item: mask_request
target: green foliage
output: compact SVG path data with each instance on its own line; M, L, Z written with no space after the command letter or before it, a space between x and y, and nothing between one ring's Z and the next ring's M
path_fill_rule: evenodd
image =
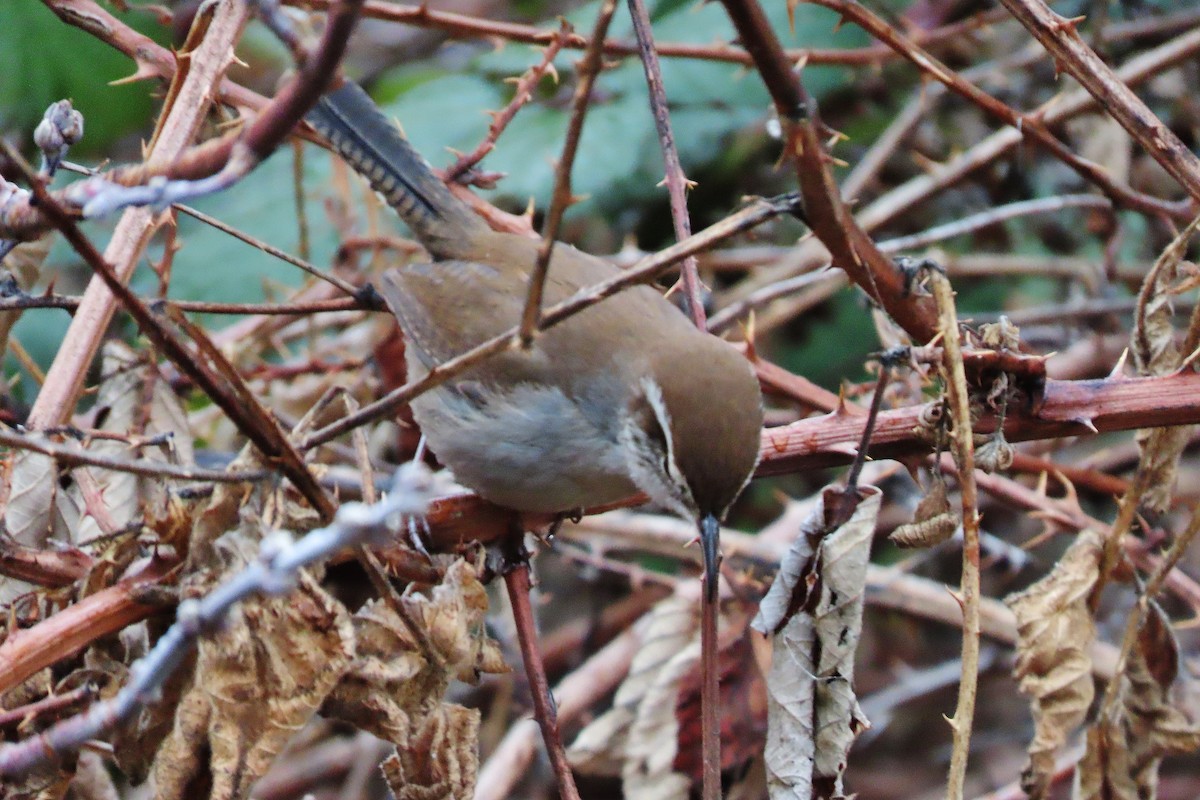
M533 48L510 45L476 56L462 72L432 72L427 65L402 67L386 75L377 88L388 112L400 120L414 145L440 167L453 159L439 154L446 148L468 152L484 137L489 121L482 111L503 108L512 93L503 79L520 74L539 59ZM575 212L614 212L655 193L664 173L640 60L627 58L601 76L586 121L572 176L575 194L589 196L589 203ZM690 59L665 58L662 67L676 141L685 170L691 172L722 157L722 143L736 130L766 117L770 100L757 75L738 65ZM571 85L554 88L544 79L540 96L518 114L481 167L507 174L496 192L522 208L531 196L542 208L548 201L553 181L553 162L558 158L569 115ZM659 2L651 12L657 42L712 43L734 39L734 32L720 5L676 2ZM789 35L785 3L772 3L767 10L788 46L862 46L866 38L853 27L834 33L837 17L825 9L809 6L797 8L795 32ZM840 68L812 67L803 72L807 87L818 99L848 84L850 73ZM593 2L570 15L570 20L579 32L589 32L598 6ZM610 38L634 41L628 16L622 8L614 19ZM560 53L555 63L562 75L568 76L579 51Z
M0 5L0 132L14 129L31 131L49 104L68 97L85 116L85 136L75 153L100 154L105 152L114 139L144 124L151 111L150 85L145 83L113 87L107 84L133 73L133 63L122 54L81 30L63 23L42 4L31 0L4 0Z

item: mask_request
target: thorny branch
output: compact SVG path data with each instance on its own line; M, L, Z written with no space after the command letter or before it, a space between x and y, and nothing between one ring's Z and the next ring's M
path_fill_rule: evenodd
M1137 209L1157 220L1189 216L1193 202L1167 200L1132 189L1124 179L1083 161L1053 138L1044 142L1051 153L1084 177L1108 197L1063 195L994 207L974 216L930 228L927 232L873 245L857 227L829 174L828 158L824 149L828 132L816 118L814 108L795 79L796 60L807 57L809 65L825 60L827 53L785 51L769 42L773 33L756 19L754 6L730 1L731 16L741 20L743 48L724 44L696 46L657 45L657 55L723 60L758 66L783 113L788 152L796 157L798 179L818 236L834 255L835 264L846 268L863 290L900 318L911 333L939 332L946 337L957 328L932 314L934 304L919 292L911 295L889 284L895 271L886 257L896 247L915 248L1020 215L1071 207L1108 211L1113 205ZM1002 422L1006 438L1015 442L1133 429L1153 425L1177 425L1200 421L1194 400L1198 391L1197 377L1190 369L1158 377L1127 379L1115 374L1104 380L1086 382L1046 381L1043 360L1013 352L983 351L967 345L956 359L950 348L929 352L952 363L965 363L965 374L973 377L1010 368L1022 371L1021 396L1002 418L986 412L975 422L975 432L987 432ZM989 114L1013 125L904 185L883 195L856 215L863 231L878 229L911 207L923 205L971 172L993 164L1024 138L1042 142L1048 129L1059 134L1061 122L1095 104L1084 92L1071 92L1027 114L984 94L975 87L977 72L952 73L922 49L952 44L954 38L1000 21L1004 12L992 11L974 15L961 23L945 24L901 35L896 28L873 17L858 4L844 0L816 0L856 22L883 43L833 56L829 61L839 63L878 63L899 53ZM800 379L761 359L754 365L765 387L789 407L771 409L773 427L763 433L761 474L777 474L847 462L864 429L864 414L820 389L800 384ZM805 270L829 261L813 241L794 248L774 247L767 266L730 250L715 255L729 275L744 276L728 296L727 315L714 317L712 323L728 324L744 312L819 282L830 284L838 279L815 275L795 275L799 263ZM562 31L501 23L421 8L366 1L365 14L443 29L458 37L495 37L598 52L624 55L636 52L631 43L600 40ZM1140 267L1110 255L1101 269L1086 258L1073 263L1024 258L1021 265L1003 263L1003 256L952 256L954 264L974 259L972 269L981 269L990 275L1041 271L1084 288L1089 293L1078 306L1091 319L1120 312L1121 302L1095 298L1108 280L1128 283ZM1062 479L1068 495L1064 501L1047 497L1044 486L1035 490L1013 478L979 475L977 481L964 480L961 486L967 518L977 521L973 511L981 501L973 497L976 482L986 501L1041 515L1049 527L1075 531L1080 524L1095 527L1098 522L1074 505L1071 485ZM1134 83L1155 75L1195 53L1200 44L1194 11L1145 23L1110 26L1096 39L1112 43L1117 35L1148 36L1171 35L1177 37L1136 57L1106 79ZM868 591L873 602L956 625L963 623L960 609L941 584L873 567L868 577ZM512 515L491 507L475 496L460 496L440 499L430 513L430 538L436 548L452 547L463 541L497 536L511 528ZM1142 596L1143 605L1164 585L1194 608L1200 608L1200 595L1190 577L1177 568L1186 542L1195 534L1194 518L1163 557L1156 555L1153 523L1145 523L1147 543L1126 536L1121 544L1133 563L1151 574ZM874 458L899 457L911 463L929 452L928 431L922 429L922 406L909 406L882 411L868 449ZM1080 490L1101 494L1125 490L1134 498L1142 496L1142 487L1103 472L1104 468L1089 464L1065 466L1040 449L1034 454L1018 453L1013 471L1054 476L1060 471L1081 485ZM230 474L177 468L138 459L108 459L70 446L45 443L42 450L70 464L87 464L120 470L155 469L141 474L177 479L210 481L257 477L257 473ZM608 672L580 671L582 683L571 684L578 692L559 695L563 720L582 715L628 668L630 651L638 644L629 632L606 664ZM532 755L531 726L518 724L487 767L480 797L491 791L501 795L511 792ZM237 313L313 313L318 311L369 307L347 282L340 288L352 297L332 301L324 299L283 304L177 304L182 309ZM915 112L897 121L891 137L869 153L876 165L863 164L852 180L862 181L850 195L857 196L866 184L881 182L880 166L890 154L895 156L905 139L934 110L935 100L946 92L931 92L929 105L912 104ZM386 399L310 435L305 447L321 443L376 418L430 384L401 386ZM90 570L91 556L80 552L89 561L84 565L68 560L47 566L40 574L35 552L13 552L14 561L4 563L18 570L32 569L50 585L68 585ZM1057 20L1057 37L1070 45L1056 55L1056 63L1088 72L1094 68L1071 21ZM978 595L978 629L986 635L1014 642L1011 621L995 601ZM467 353L433 380L444 380L519 340L520 331L514 330ZM541 328L582 309L621 287L606 285L586 291L546 313ZM106 622L121 626L154 612L150 607L135 607L128 592L101 597L114 609ZM41 298L20 293L0 302L0 311L41 306L77 309L82 301L51 294ZM701 247L706 232L676 248L642 261L630 283L644 280L690 247ZM98 636L118 629L86 630L81 623L92 620L59 612L64 624L73 624L71 647L83 647ZM978 536L986 535L977 529L968 536L964 548L964 599L969 600L968 571L974 566L978 579ZM23 668L33 665L35 669L62 660L63 654L49 639L26 653L37 653L37 660L22 659ZM171 75L176 66L127 49L136 59L142 76ZM224 80L218 95L244 109L265 102ZM636 524L627 520L615 522L615 540L637 553L643 544L635 532ZM108 24L93 23L97 35L128 49L134 41L130 32ZM597 544L597 551L585 563L635 578L637 573L623 567ZM965 769L965 747L957 729L951 792L960 793L958 778ZM1106 657L1095 661L1096 674L1106 677L1121 674L1111 647L1100 647ZM1139 117L1128 97L1103 87L1093 95ZM1141 141L1143 148L1161 161L1170 160L1171 141ZM47 441L30 435L4 434L0 444L22 446ZM1120 510L1118 522L1138 523L1136 500ZM1130 652L1129 630L1136 632L1143 610L1140 606L1129 617L1124 653ZM773 312L773 320L789 320L807 299ZM83 0L47 2L57 9L93 9ZM679 544L691 534L684 529L670 542L669 555L681 559ZM0 655L29 640L23 631L0 646ZM1042 315L1039 320L1067 324L1068 312L1060 307L1059 314ZM967 415L960 413L957 429L969 450ZM735 533L725 540L731 559L737 559L739 540ZM1024 53L1005 62L1025 70L1032 61ZM797 420L796 410L802 415L813 408L831 412L827 416ZM361 429L355 443L360 464L367 464ZM1181 155L1176 177L1186 185L1188 165ZM318 371L332 362L315 357L305 362ZM1039 4L1015 0L1007 5L1037 11ZM745 219L725 229L721 236L748 228ZM768 568L778 557L766 555L757 560L760 568ZM954 383L960 400L968 392L966 381ZM503 114L516 113L521 90ZM104 590L67 609L72 612L108 590ZM41 623L27 632L49 633L50 624ZM973 638L969 619L963 626L964 641ZM419 574L421 565L409 563L400 567ZM966 480L973 474L959 463L959 475ZM502 124L484 140L484 147L503 129ZM586 542L605 541L593 530ZM955 723L965 720L961 701ZM605 518L589 518L588 524L602 525ZM541 63L548 66L554 55L547 53ZM757 358L753 342L747 351L752 359ZM383 552L381 559L388 564L392 551ZM535 524L549 521L530 517L525 521ZM771 213L786 212L789 208L778 206ZM300 374L278 370L274 376ZM157 315L164 306L148 306ZM712 242L720 238L714 234L703 242ZM287 336L296 337L297 324ZM1107 244L1115 250L1115 236ZM300 362L292 360L282 366L292 366ZM0 751L2 760L12 751Z
M571 111L561 154L556 164L554 185L551 202L543 227L541 244L530 276L526 299L520 323L519 339L522 347L528 348L542 320L542 302L543 292L562 220L567 208L575 201L571 187L571 176L586 115L592 100L592 90L602 67L601 49L597 46L588 49L579 67L578 82L572 98ZM603 41L616 8L616 0L605 0L599 10L593 32L592 41L598 44Z

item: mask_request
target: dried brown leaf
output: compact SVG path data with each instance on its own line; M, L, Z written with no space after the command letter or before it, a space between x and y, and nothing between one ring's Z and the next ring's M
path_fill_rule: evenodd
M407 797L469 797L473 793L477 762L478 715L443 701L451 679L475 681L480 673L507 671L498 646L483 629L488 600L475 566L460 558L447 567L444 580L427 595L406 595L400 600L409 623L422 633L423 643L396 610L380 599L366 604L353 618L357 644L355 658L321 712L346 721L398 746L398 759L391 769L409 785Z
M1110 716L1099 721L1094 730L1089 731L1087 751L1077 771L1075 799L1091 798L1144 800L1157 797L1158 772L1162 758L1167 755L1189 753L1200 749L1200 724L1181 708L1176 699L1186 691L1179 669L1179 649L1168 619L1157 602L1147 601L1147 609L1124 672L1120 677L1119 698Z
M612 708L594 720L581 731L568 749L567 754L574 768L585 774L612 776L620 775L625 761L629 732L638 716L638 709L668 664L696 641L699 635L696 606L693 600L672 595L654 606L638 623L641 632L639 648L633 659L628 673L615 695ZM658 743L662 747L667 748L666 741Z
M841 489L826 489L812 514L805 520L751 626L762 633L773 636L772 663L767 679L768 701L768 728L765 755L771 800L841 796L847 753L857 733L870 725L860 711L852 686L855 654L861 629L866 572L881 496L878 488L862 487L853 513L847 521L830 531L827 514L841 505Z
M951 538L958 526L958 519L951 509L947 494L946 483L938 477L934 477L928 490L918 503L912 522L900 525L889 535L889 539L899 547L910 548L935 546Z
M629 728L622 771L622 785L624 796L630 800L687 800L692 783L691 778L675 770L680 728L676 712L682 686L689 673L696 668L700 659L700 646L695 616L686 630L696 635L674 653L659 652L665 657L637 707L635 716ZM695 602L689 604L695 614Z
M1139 293L1131 340L1131 349L1138 374L1152 376L1169 374L1179 367L1185 354L1180 353L1175 343L1173 290L1187 246L1200 223L1199 215L1166 247L1145 279ZM1168 508L1175 483L1179 457L1190 438L1193 426L1180 426L1172 428L1138 430L1136 437L1140 453L1138 472L1145 477L1147 490L1140 501L1149 509L1162 512Z
M36 240L21 243L5 256L0 274L0 281L11 281L22 291L29 292L36 282L42 266L56 237L51 235L45 235ZM11 330L21 316L21 311L0 311L0 353L6 353L8 349L8 341Z
M470 800L474 795L478 766L477 746L480 717L477 710L446 704L438 707L424 719L406 747L400 747L381 764L384 777L397 800Z
M13 456L10 470L8 500L4 506L2 526L8 536L20 544L37 548L45 544L51 531L52 513L58 486L58 469L53 457L22 450ZM19 596L33 589L33 585L14 579L0 580L0 606L6 606Z
M158 755L154 770L159 797L182 797L201 766L193 754L207 750L212 800L236 800L246 797L254 782L262 776L290 737L314 715L349 665L354 647L354 636L349 613L306 573L301 573L297 587L288 597L251 600L241 605L218 634L200 641L193 685L182 700L174 729ZM257 524L249 518L242 527L223 538L219 545L228 557L227 573L237 570L255 556ZM182 757L189 768L181 769L176 760Z
M1014 612L1018 629L1017 660L1014 672L1020 683L1020 691L1030 696L1035 728L1034 736L1028 747L1029 762L1022 776L1023 788L1033 798L1044 797L1054 771L1055 753L1069 735L1083 720L1094 696L1090 651L1096 637L1095 625L1087 605L1087 599L1097 579L1103 541L1098 533L1088 530L1081 533L1048 575L1024 591L1009 597L1006 602Z

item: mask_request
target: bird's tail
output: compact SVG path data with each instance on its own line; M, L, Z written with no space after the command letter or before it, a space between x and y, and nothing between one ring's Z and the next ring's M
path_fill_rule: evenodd
M451 258L461 256L475 230L486 230L486 224L452 193L434 173L429 165L404 137L397 125L385 117L373 100L355 83L347 80L338 88L324 95L306 117L306 121L328 140L338 154L357 172L364 176L395 210L435 258Z

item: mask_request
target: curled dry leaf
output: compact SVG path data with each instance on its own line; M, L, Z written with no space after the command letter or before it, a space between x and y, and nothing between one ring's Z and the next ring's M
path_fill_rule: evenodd
M852 686L855 653L861 629L866 571L882 493L874 487L860 487L850 519L831 530L828 517L844 504L841 489L827 488L789 550L752 626L760 632L773 637L772 660L767 680L768 702L768 727L765 756L771 800L841 797L847 754L856 734L870 725L861 713Z
M12 454L8 475L9 494L3 512L3 527L7 535L20 544L40 549L46 542L50 532L52 511L58 486L58 469L53 457L27 451ZM6 580L0 583L0 604L7 605L18 596L30 590L32 586L24 581Z
M693 650L699 635L695 601L672 595L656 605L639 620L640 646L632 662L628 673L615 695L612 708L588 724L578 735L566 752L572 766L582 773L607 776L621 775L626 760L629 732L638 716L640 707L670 662L684 652ZM671 737L658 743L660 748L671 751L666 755L668 766L674 760L676 736L672 733Z
M478 766L477 742L480 719L478 711L451 704L441 704L424 719L406 747L400 747L381 764L385 779L397 800L469 800L474 795Z
M677 711L681 689L689 673L698 667L700 660L699 620L693 617L686 630L694 636L681 648L671 653L661 652L664 657L639 703L629 728L621 774L624 795L631 800L672 799L687 800L692 783L691 777L675 770L679 747L680 727ZM690 605L694 615L697 606L693 601Z
M1069 735L1083 720L1094 696L1090 651L1096 636L1096 628L1087 604L1087 599L1097 579L1103 541L1098 533L1088 530L1081 532L1050 573L1024 591L1009 597L1006 602L1014 613L1018 629L1017 660L1014 672L1023 693L1030 696L1035 728L1034 736L1028 747L1029 762L1022 775L1022 787L1033 798L1045 797L1054 768L1055 753Z
M1100 720L1088 734L1087 750L1077 769L1074 797L1078 800L1143 800L1157 797L1159 764L1165 755L1191 753L1200 749L1200 722L1187 713L1176 700L1183 692L1183 683L1189 679L1180 677L1178 645L1165 614L1156 602L1147 600L1147 609L1124 672L1121 676L1120 694L1111 714Z
M1145 279L1139 293L1131 340L1131 349L1138 374L1152 376L1169 374L1179 367L1183 357L1175 343L1175 333L1172 321L1174 313L1172 289L1189 242L1200 223L1198 216L1166 247ZM1191 436L1193 425L1139 430L1136 437L1140 453L1138 473L1145 476L1147 489L1141 501L1148 509L1161 512L1167 509L1175 483L1178 460ZM1189 331L1188 341L1196 341L1197 332Z
M253 599L238 607L219 633L200 641L193 680L178 708L173 729L156 756L154 771L158 797L186 797L190 786L207 771L211 781L210 800L238 800L245 797L290 738L314 715L350 664L355 641L349 614L341 604L325 592L309 574L301 572L296 589L286 597ZM259 534L256 521L246 518L241 527L222 538L217 546L227 557L226 574L231 574L255 557Z
M507 672L498 644L487 635L484 626L488 602L475 566L460 558L447 567L444 580L426 596L409 594L400 599L408 623L383 600L371 601L353 616L357 645L354 661L325 704L321 713L342 719L397 746L397 757L390 762L388 777L393 786L405 786L404 798L469 798L473 795L477 764L478 712L443 702L451 680L476 681L480 673ZM409 623L421 632L421 642Z
M912 522L900 525L889 535L889 539L899 547L910 548L922 548L936 546L952 537L959 524L958 519L952 510L948 500L946 483L938 476L933 476L929 489L918 503Z

